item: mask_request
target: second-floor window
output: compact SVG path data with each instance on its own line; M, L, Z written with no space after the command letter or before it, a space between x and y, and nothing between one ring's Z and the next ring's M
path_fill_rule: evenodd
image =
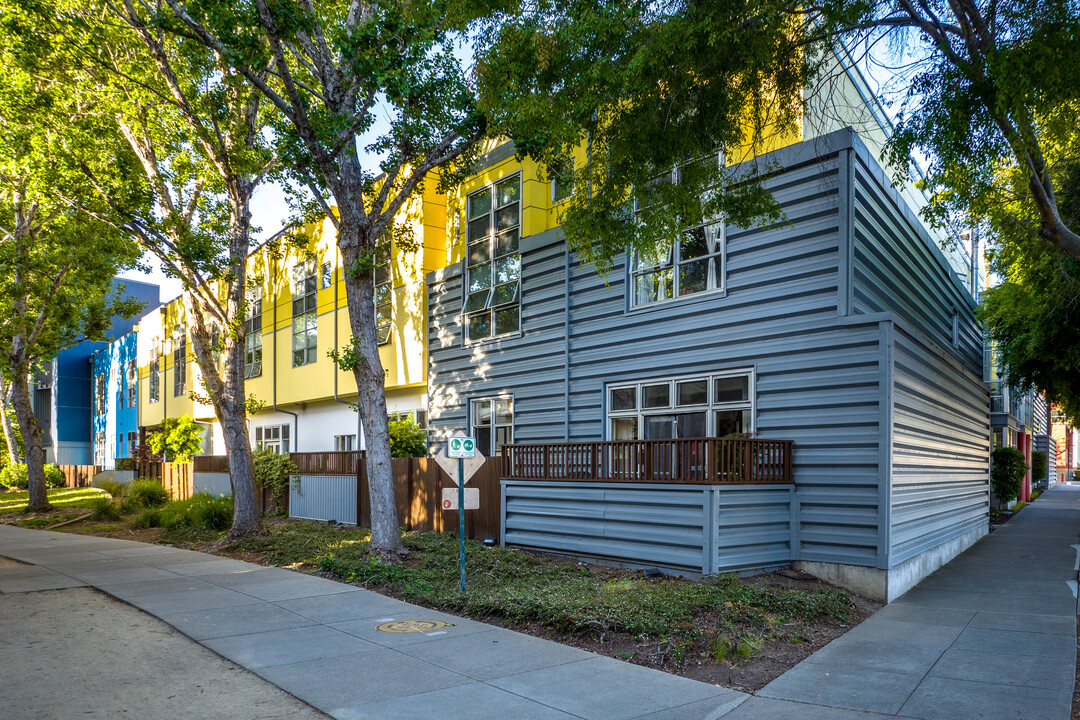
M466 291L464 312L467 341L476 341L520 332L520 291L521 259L518 250L521 227L521 176L515 175L468 196L467 211Z
M96 414L101 415L105 413L106 405L106 395L107 373L99 373L95 379L95 410Z
M316 362L317 352L317 280L314 263L305 262L293 267L293 289L292 310L293 324L292 333L293 367L299 367Z
M152 355L149 365L148 400L149 403L157 403L160 399L160 345L158 339L153 342Z
M391 241L388 239L380 244L376 251L374 277L373 276L374 292L376 336L378 344L384 344L389 342L391 333L392 293Z
M127 364L127 406L133 408L137 406L138 402L138 368L136 359L130 359Z
M642 306L713 290L723 289L724 266L723 247L723 225L718 222L693 228L684 232L681 239L649 255L637 254L631 260L631 305Z
M245 379L260 376L262 368L262 287L256 286L249 289L247 299L247 308L245 320Z
M185 329L183 325L177 325L174 335L173 365L174 369L174 396L180 396L184 395L186 391L187 361Z

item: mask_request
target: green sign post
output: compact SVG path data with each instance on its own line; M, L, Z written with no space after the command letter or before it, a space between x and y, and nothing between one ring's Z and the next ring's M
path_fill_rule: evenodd
M471 437L451 437L448 442L447 449L447 457L458 459L458 497L459 531L460 586L461 592L465 591L466 583L465 560L465 504L464 491L465 487L464 458L474 458L476 454L476 446L475 439Z

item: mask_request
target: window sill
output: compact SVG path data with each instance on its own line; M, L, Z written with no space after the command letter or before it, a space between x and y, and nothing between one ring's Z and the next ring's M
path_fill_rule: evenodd
M494 344L506 340L510 340L519 338L523 336L523 332L521 331L516 332L518 333L506 334L480 340L463 340L463 347L471 347Z
M643 305L633 306L625 311L625 315L635 315L655 312L677 306L699 303L726 297L728 291L724 288L692 294L677 298L668 299Z

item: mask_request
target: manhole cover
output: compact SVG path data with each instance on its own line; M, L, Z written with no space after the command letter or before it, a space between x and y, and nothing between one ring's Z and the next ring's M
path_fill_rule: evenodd
M377 631L389 633L426 633L443 629L451 625L445 622L433 620L421 619L416 620L405 620L385 622L376 626Z

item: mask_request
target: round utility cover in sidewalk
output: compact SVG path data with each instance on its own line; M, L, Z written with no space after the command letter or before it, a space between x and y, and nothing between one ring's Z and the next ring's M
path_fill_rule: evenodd
M397 620L378 624L375 629L381 632L401 634L399 633L426 633L436 631L450 626L450 624L442 621L423 619L418 619L414 620Z

